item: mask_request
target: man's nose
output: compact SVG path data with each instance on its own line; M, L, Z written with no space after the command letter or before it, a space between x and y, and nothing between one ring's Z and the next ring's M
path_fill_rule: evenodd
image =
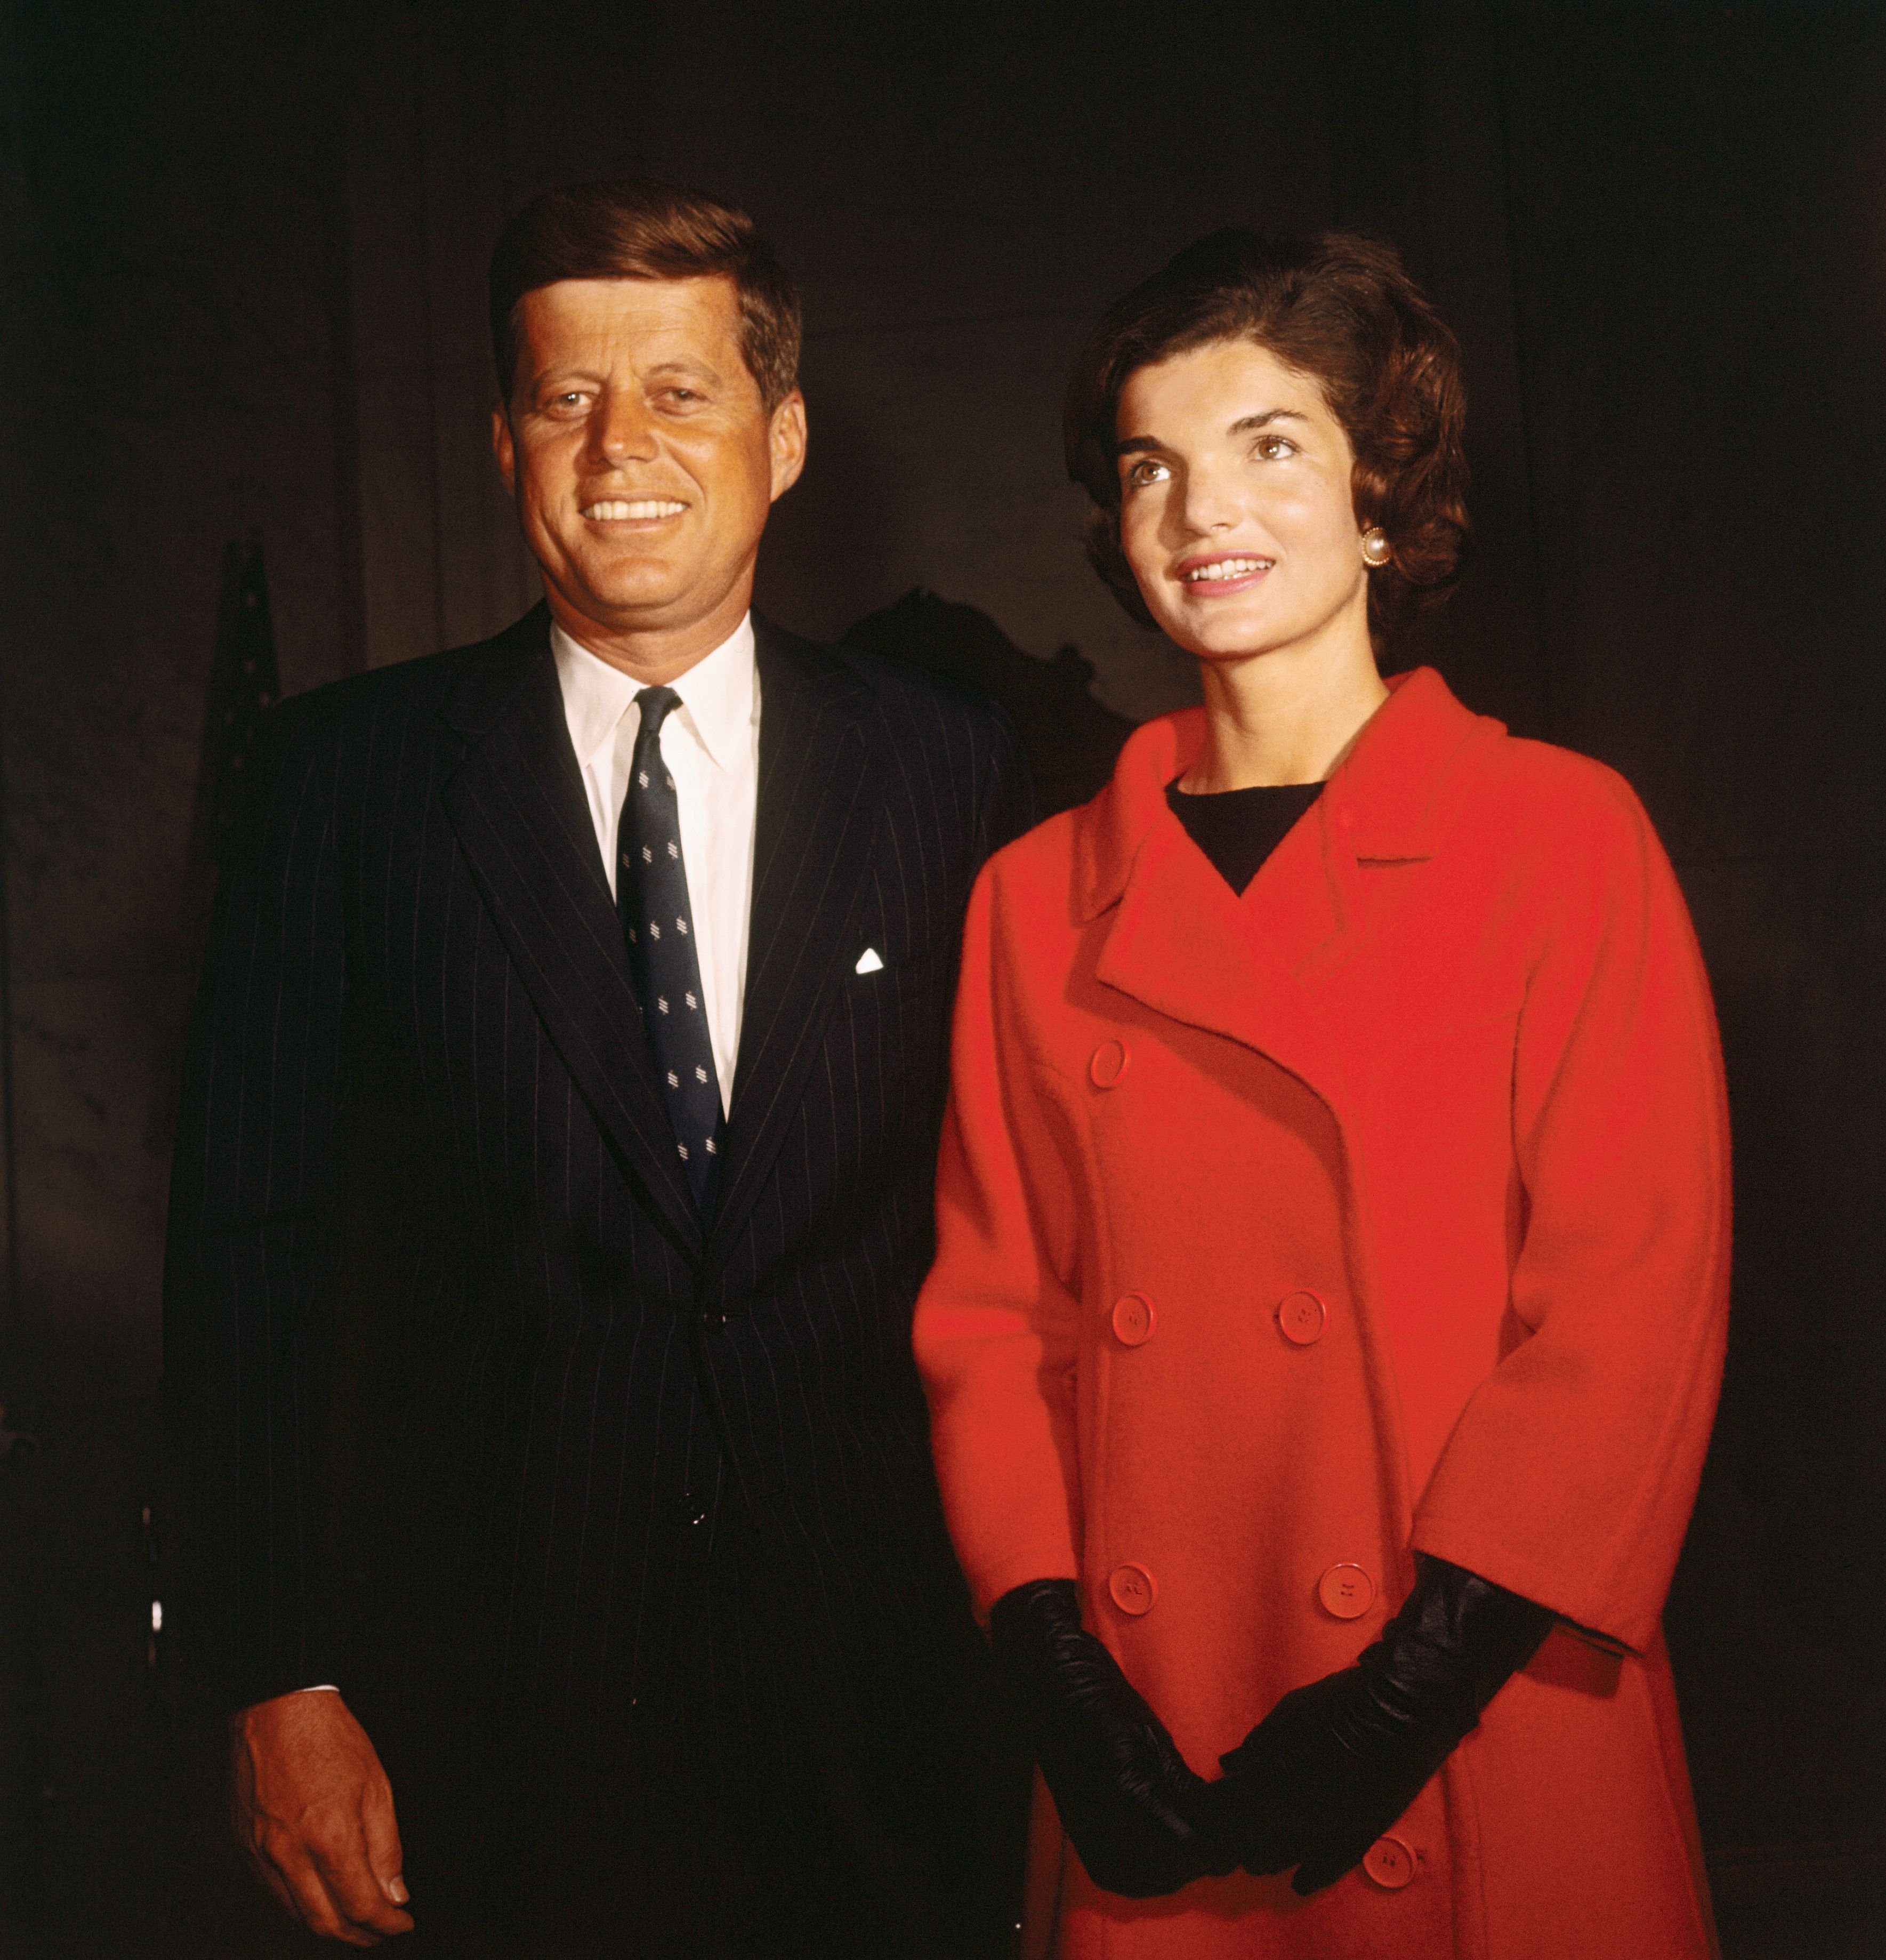
M625 462L650 460L654 454L654 418L646 402L636 393L611 391L601 396L590 419L589 447L596 460L612 466Z

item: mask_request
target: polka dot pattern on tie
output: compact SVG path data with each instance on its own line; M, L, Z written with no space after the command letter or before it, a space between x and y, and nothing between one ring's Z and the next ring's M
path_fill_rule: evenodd
M651 688L635 697L642 714L632 764L633 780L619 818L618 899L638 1000L644 1004L644 1025L663 1087L679 1160L704 1222L711 1220L716 1195L724 1115L701 993L673 779L660 762L660 727L680 700L670 688ZM661 921L671 918L674 931L664 935Z

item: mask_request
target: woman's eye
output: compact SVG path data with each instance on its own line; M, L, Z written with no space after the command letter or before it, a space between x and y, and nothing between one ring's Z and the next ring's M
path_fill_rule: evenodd
M1127 471L1125 480L1128 487L1136 488L1164 479L1169 473L1163 463L1150 459L1145 459L1133 463Z
M1255 453L1264 460L1277 460L1296 453L1296 446L1283 436L1273 434L1260 436L1255 447Z

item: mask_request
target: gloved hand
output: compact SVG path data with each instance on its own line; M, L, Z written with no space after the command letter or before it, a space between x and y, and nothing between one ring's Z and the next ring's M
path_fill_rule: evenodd
M1417 1555L1418 1583L1406 1603L1355 1665L1286 1694L1237 1748L1220 1758L1225 1780L1209 1787L1217 1812L1204 1827L1230 1844L1245 1868L1258 1875L1297 1867L1292 1889L1305 1896L1331 1883L1353 1866L1401 1815L1512 1674L1532 1657L1555 1621L1552 1612L1448 1562Z
M1099 1640L1081 1628L1078 1589L1072 1580L1036 1581L1013 1589L997 1602L991 1614L991 1639L997 1665L1028 1725L1038 1762L1064 1828L1091 1879L1105 1890L1137 1898L1171 1893L1210 1869L1221 1875L1235 1867L1236 1855L1210 1857L1194 1818L1207 1786L1184 1761L1169 1732Z

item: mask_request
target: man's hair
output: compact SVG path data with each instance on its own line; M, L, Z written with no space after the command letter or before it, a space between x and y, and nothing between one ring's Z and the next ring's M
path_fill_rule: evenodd
M678 279L721 275L734 281L739 306L740 352L770 415L796 384L801 336L800 308L794 282L746 212L700 193L642 177L625 177L557 188L539 195L509 221L494 249L488 276L489 316L501 398L508 402L514 387L519 350L517 308L525 293L565 280L606 278Z
M1123 387L1136 370L1212 342L1247 339L1318 383L1355 455L1351 495L1361 527L1381 526L1392 549L1390 563L1369 574L1369 630L1379 644L1390 641L1456 581L1469 532L1463 434L1465 404L1458 343L1406 272L1393 246L1366 237L1328 231L1305 240L1271 240L1245 229L1226 228L1197 241L1115 304L1094 330L1077 363L1066 399L1064 428L1067 470L1092 497L1085 539L1090 561L1129 614L1143 625L1153 624L1121 546L1116 418Z

